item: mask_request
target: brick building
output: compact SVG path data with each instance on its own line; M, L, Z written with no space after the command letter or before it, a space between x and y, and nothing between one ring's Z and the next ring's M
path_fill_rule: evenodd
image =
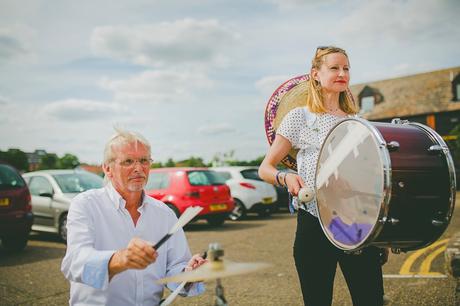
M391 79L354 85L350 87L351 90L360 107L362 117L372 121L390 122L392 118L399 118L421 123L430 126L446 139L451 139L449 133L456 125L460 124L460 66L446 69L402 77Z

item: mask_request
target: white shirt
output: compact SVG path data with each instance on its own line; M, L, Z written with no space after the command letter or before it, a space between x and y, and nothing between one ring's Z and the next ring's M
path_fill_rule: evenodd
M106 187L81 193L72 200L67 219L67 227L68 233L66 254L62 262L61 270L70 282L70 305L158 305L163 293L164 286L154 282L161 278L181 273L191 257L185 235L182 229L177 232L164 244L157 250L158 256L157 261L142 270L130 269L115 275L109 283L108 268L108 262L115 251L125 248L133 237L137 237L152 243L158 242L171 228L177 221L175 214L164 203L145 195L142 203L138 210L141 214L136 226L125 206L126 202L110 183ZM188 296L196 295L204 291L203 283L196 283L186 292ZM179 284L168 284L169 289L173 290Z
M315 114L308 111L307 107L298 107L293 109L283 118L282 122L276 132L289 140L293 148L298 149L297 160L298 173L306 185L314 190L314 186L317 163L321 147L327 135L332 128L347 117L339 117L327 113ZM313 215L318 217L317 207L315 199L308 203L304 207L299 204L297 198L293 198L293 205L295 209L303 208Z

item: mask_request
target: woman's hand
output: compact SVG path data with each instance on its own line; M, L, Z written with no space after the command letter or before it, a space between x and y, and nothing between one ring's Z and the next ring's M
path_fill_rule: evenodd
M298 196L299 191L302 187L306 187L302 179L298 174L289 172L287 172L283 175L285 175L284 180L286 186L285 186L288 190L288 192L292 194L294 196Z

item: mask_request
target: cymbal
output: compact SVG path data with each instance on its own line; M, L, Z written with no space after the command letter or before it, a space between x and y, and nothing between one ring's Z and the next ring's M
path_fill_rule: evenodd
M217 261L211 261L204 264L196 269L192 271L182 273L174 276L163 278L156 282L162 284L172 282L184 282L182 281L191 282L209 280L244 274L256 271L270 266L270 264L260 262L250 263L239 263L226 260L221 260Z

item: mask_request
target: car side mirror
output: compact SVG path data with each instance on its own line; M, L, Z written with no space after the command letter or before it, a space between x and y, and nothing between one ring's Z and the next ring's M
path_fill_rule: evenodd
M53 194L49 192L43 192L39 194L39 196L44 197L46 197L53 198Z

